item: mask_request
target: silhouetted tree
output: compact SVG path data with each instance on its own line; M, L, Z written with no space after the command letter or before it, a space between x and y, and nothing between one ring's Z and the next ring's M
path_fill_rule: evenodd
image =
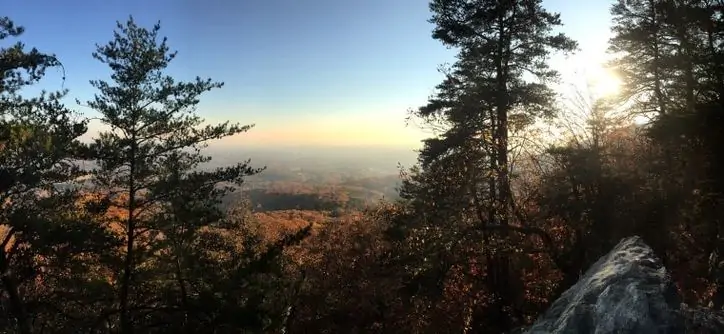
M486 285L493 300L484 307L480 304L472 306L475 314L470 322L474 329L486 326L480 315L486 312L497 312L495 316L490 314L497 324L486 324L498 330L509 330L514 323L523 321L516 307L520 300L510 262L511 248L499 248L491 245L498 241L511 241L508 236L514 211L510 180L511 171L509 158L511 135L520 132L539 117L553 114L554 93L545 84L556 78L557 73L548 67L547 60L551 51L572 51L577 44L561 34L552 34L553 27L561 25L559 15L546 11L539 1L479 1L435 0L430 5L433 15L431 22L436 25L433 37L447 46L459 48L458 60L447 73L445 81L437 87L438 91L428 104L413 114L437 125L444 132L437 137L427 140L420 154L421 173L435 173L408 184L403 191L415 197L426 198L430 190L424 183L436 178L442 180L444 188L451 190L449 194L459 199L457 204L449 209L457 211L463 225L474 226L479 239L486 244L486 254L478 254L476 258L485 258L484 282L474 283L473 291L481 289L481 284ZM426 223L435 225L439 218ZM427 209L434 212L438 209L433 206ZM444 201L439 196L435 201Z
M124 213L121 218L110 222L125 246L115 251L119 264L116 270L117 303L107 312L109 316L118 312L121 332L132 333L137 326L160 326L146 321L180 308L185 314L181 324L187 322L190 295L187 275L190 247L194 246L201 229L215 226L221 219L220 200L230 189L216 186L222 182L240 184L244 177L261 171L249 167L246 162L208 172L194 171L197 166L210 160L200 152L207 141L245 132L252 127L235 124L203 125L203 119L194 113L201 94L223 85L200 77L190 82L178 82L163 72L176 55L158 35L160 24L148 29L138 26L132 17L124 23L119 22L112 41L97 48L93 56L112 70L111 82L96 80L90 82L100 92L87 105L101 114L101 121L112 129L100 134L91 145L92 155L100 167L93 171L95 188L104 191ZM164 280L172 280L178 299L176 304L166 304L157 297L159 286L165 284ZM174 265L167 276L160 261L169 257Z

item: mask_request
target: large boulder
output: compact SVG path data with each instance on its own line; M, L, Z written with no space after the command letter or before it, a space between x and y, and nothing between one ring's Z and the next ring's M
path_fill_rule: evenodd
M622 240L611 251L596 262L579 280L576 284L563 293L526 333L593 333L597 334L616 333L620 334L629 333L724 333L720 316L704 310L692 310L683 305L670 276L660 260L641 238L634 236Z

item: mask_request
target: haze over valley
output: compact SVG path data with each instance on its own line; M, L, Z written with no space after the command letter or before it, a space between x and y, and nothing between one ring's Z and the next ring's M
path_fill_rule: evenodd
M206 151L214 159L201 168L225 167L251 158L251 166L266 167L265 171L247 178L242 188L246 191L257 210L279 210L292 209L315 210L331 210L339 207L353 209L362 209L383 199L392 200L398 198L398 188L401 182L400 175L401 167L408 168L416 164L417 154L413 149L366 146L337 147L333 146L307 146L252 148L211 148ZM325 193L350 198L341 203L331 201L318 203L309 199Z

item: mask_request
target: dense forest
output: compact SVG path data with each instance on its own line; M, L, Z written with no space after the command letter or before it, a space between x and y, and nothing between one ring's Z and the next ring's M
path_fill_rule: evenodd
M118 24L109 41L98 45L92 57L109 67L110 81L91 78L96 97L78 103L97 112L108 129L88 143L78 139L88 131L88 119L61 101L73 92L57 91L28 96L28 88L37 86L48 68L62 68L62 59L22 44L24 28L6 17L0 19L0 225L0 328L3 333L503 333L528 325L622 237L639 234L662 258L688 305L719 310L724 307L724 162L719 145L724 134L724 3L720 0L622 0L612 3L611 69L622 80L623 88L615 96L599 97L583 85L564 102L553 87L560 76L547 64L551 56L576 52L577 42L556 31L564 23L539 0L431 0L432 38L457 51L455 63L441 69L444 78L427 104L411 111L410 117L436 134L424 142L415 167L402 169L398 198L336 210L345 201L345 193L300 189L272 211L257 210L246 192L237 192L244 180L265 170L249 161L208 170L197 168L211 159L203 151L209 141L250 131L253 126L231 123L207 124L195 111L203 94L224 85L206 77L183 82L166 74L165 69L177 56L160 33L162 26L141 27L131 18ZM80 168L79 160L94 163L91 170ZM644 116L650 120L641 125L631 120ZM545 128L558 127L555 138Z

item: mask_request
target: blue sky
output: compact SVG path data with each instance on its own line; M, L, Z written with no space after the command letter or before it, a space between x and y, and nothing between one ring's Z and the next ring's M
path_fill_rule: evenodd
M268 145L328 144L333 145L382 145L415 148L425 134L405 125L406 110L422 105L442 78L436 70L439 64L452 60L454 53L431 38L427 0L233 0L202 1L178 0L70 1L6 0L1 15L6 15L27 29L21 41L43 51L55 53L64 64L66 72L64 87L71 90L68 105L94 117L93 112L77 106L72 99L88 100L94 93L87 80L108 77L107 67L91 58L95 43L103 44L111 39L116 20L124 20L131 14L139 24L149 26L161 19L162 35L169 37L169 45L180 53L168 71L179 79L190 79L197 75L225 82L225 87L201 97L200 113L210 121L228 120L257 124L252 131L229 142L233 144ZM565 26L562 30L580 42L582 52L576 59L575 66L600 61L609 31L609 0L545 0L544 5L551 10L561 12ZM50 72L42 87L51 90L61 88L60 72ZM557 58L552 63L564 70L574 67L574 61Z

